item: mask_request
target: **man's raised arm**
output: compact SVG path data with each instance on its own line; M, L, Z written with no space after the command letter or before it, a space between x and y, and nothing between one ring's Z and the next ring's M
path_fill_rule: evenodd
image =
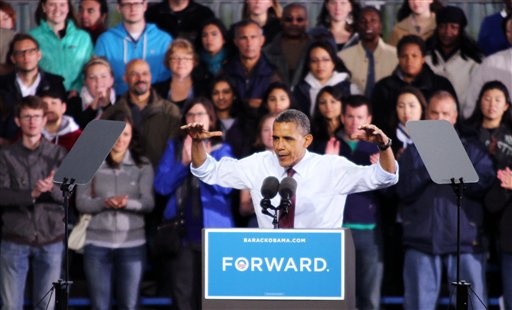
M365 132L359 135L354 135L351 139L363 140L366 141L376 143L379 147L380 152L379 153L380 157L379 162L380 166L386 171L393 174L396 173L397 169L395 158L391 148L391 139L380 129L374 125L370 124L365 124L367 125L363 125L359 128Z
M192 157L192 167L196 168L201 166L205 162L207 155L206 147L205 146L204 141L212 137L218 136L222 136L222 131L217 131L209 132L204 129L203 125L196 123L191 123L180 127L180 129L186 131L188 135L192 137Z

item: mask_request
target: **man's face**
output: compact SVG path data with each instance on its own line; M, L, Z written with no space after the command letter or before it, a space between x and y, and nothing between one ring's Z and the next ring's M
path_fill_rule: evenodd
M130 24L135 24L144 21L144 14L147 8L147 2L144 0L122 0L117 6L118 10L122 17L123 22Z
M440 43L445 48L455 48L459 43L459 39L461 32L461 26L456 23L441 23L437 25L437 31Z
M235 38L234 42L238 49L241 57L247 59L251 60L255 60L259 59L261 53L261 49L263 45L265 40L261 30L256 25L250 24L246 26L239 29L239 33Z
M345 112L342 116L342 120L344 127L345 134L350 137L352 135L362 133L358 128L362 125L371 123L372 118L370 114L369 116L368 106L364 105L357 107L352 107L347 105Z
M79 5L79 11L78 16L79 22L82 27L89 28L103 23L103 19L101 15L100 5L97 1L93 0L82 0Z
M286 37L293 38L299 38L305 35L308 25L307 15L305 10L300 7L292 7L284 11L282 19L283 33Z
M427 107L426 115L426 119L431 120L445 120L449 122L453 125L455 125L458 115L455 101L451 98L445 98L439 99L433 98L429 103Z
M413 78L420 74L424 64L425 60L423 55L422 55L420 47L416 44L407 44L402 47L399 56L399 65L400 69L405 76Z
M36 44L31 40L23 40L15 43L12 55L11 56L11 60L15 66L16 71L25 72L29 72L37 70L39 62L42 56L41 51L38 49Z
M50 124L56 123L61 119L64 114L66 110L66 105L62 100L58 98L46 97L41 97L42 101L46 103L48 107L47 114L46 112L47 123Z
M15 117L15 122L20 129L23 136L31 138L40 136L43 129L46 124L47 119L42 109L37 109L25 108L20 111L19 117Z
M364 10L358 20L357 26L359 34L364 41L372 41L379 37L382 31L382 26L380 16L376 12L369 10Z
M129 92L136 95L143 95L149 92L151 87L151 74L149 66L146 62L142 61L136 61L131 63L127 66L126 71L124 77L127 84L128 84Z
M278 158L280 165L285 168L292 167L302 159L305 154L307 148L311 143L313 139L312 134L306 134L301 132L296 123L292 122L274 122L273 129L273 145L274 151Z

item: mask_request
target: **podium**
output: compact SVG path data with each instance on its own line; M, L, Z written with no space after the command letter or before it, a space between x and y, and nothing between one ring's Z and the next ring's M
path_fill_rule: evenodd
M202 262L203 286L202 309L355 309L355 254L353 241L350 229L203 229L203 257Z

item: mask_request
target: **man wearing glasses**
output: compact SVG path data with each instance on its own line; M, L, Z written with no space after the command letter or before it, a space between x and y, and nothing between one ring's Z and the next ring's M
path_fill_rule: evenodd
M44 91L54 90L61 93L65 93L62 77L51 73L43 72L39 67L39 62L42 56L38 42L30 35L21 33L14 36L10 46L10 59L15 68L14 72L0 76L0 96L3 100L4 110L0 119L0 146L5 145L13 141L17 138L19 130L14 121L14 105L24 97L31 95L37 95Z
M38 96L26 96L18 102L15 109L15 121L21 130L21 139L16 143L0 149L0 205L3 222L0 245L0 298L5 309L23 309L25 284L29 267L33 273L32 302L34 309L54 309L53 294L47 294L52 287L52 283L60 278L61 264L64 245L64 221L63 197L58 186L53 185L53 177L66 152L64 148L54 144L42 137L42 131L46 123L47 106Z
M117 9L121 16L122 21L116 26L111 28L100 36L97 41L95 49L95 54L106 58L112 66L115 81L114 87L117 94L123 94L129 89L123 78L126 66L132 59L143 59L149 64L153 77L154 83L168 79L171 76L169 70L163 66L164 55L172 40L171 36L158 28L155 24L146 23L144 15L147 8L147 4L146 0L118 0Z

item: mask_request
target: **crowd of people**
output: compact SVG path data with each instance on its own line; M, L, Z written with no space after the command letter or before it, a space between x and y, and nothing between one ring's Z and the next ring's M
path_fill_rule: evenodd
M298 228L351 228L356 252L356 292L358 309L379 309L386 257L394 257L400 264L405 309L436 309L444 279L456 281L456 197L451 188L433 183L407 129L408 120L445 120L454 126L479 176L478 183L466 185L461 217L460 276L471 284L470 302L475 309L485 309L488 296L486 270L489 253L497 253L505 309L512 309L512 112L512 0L503 0L503 10L484 18L477 39L465 32L469 22L463 9L433 0L404 0L388 41L384 40L382 12L374 6L362 6L357 0L324 0L316 22L308 20L308 6L296 1L282 6L278 0L245 0L241 19L229 27L209 8L192 0L164 0L156 4L143 0L117 0L115 7L121 19L116 26L108 27L109 6L106 0L79 0L76 14L71 0L40 0L34 15L36 26L27 33L16 32L16 12L8 3L0 0L0 207L1 217L0 268L0 298L3 309L22 309L26 285L31 282L31 301L36 309L53 309L52 295L46 295L61 272L64 232L62 194L53 181L56 170L87 124L96 119L125 121L125 129L89 185L79 186L71 204L77 214L91 214L83 254L83 268L93 309L110 309L114 298L119 309L137 309L144 272L154 270L158 295L171 297L176 309L201 309L201 228L269 227L270 221L253 201L264 171L277 175L297 163L293 151L316 163L329 173L310 177L317 181L306 183L310 171L298 164L292 174L310 187L298 188L294 225ZM150 245L160 223L180 214L185 224L179 252L167 257L155 253ZM327 213L316 212L306 196L319 186L332 195ZM202 130L218 133L204 141L198 161L198 141L179 127L198 123ZM218 175L197 177L217 163L230 162L225 174L234 176L228 182ZM369 130L379 138L360 138ZM279 165L272 161L270 153L278 156ZM346 185L355 178L362 184ZM289 122L297 126L290 132Z

